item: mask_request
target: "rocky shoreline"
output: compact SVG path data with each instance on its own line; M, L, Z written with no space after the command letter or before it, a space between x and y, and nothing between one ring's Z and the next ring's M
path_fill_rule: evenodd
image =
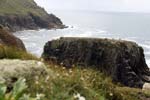
M14 31L29 30L31 29L34 30L42 28L51 29L61 29L66 27L58 17L57 17L53 14L49 14L42 8L38 6L34 0L25 0L27 1L22 0L18 0L14 1L17 3L13 4L11 0L9 0L9 2L2 0L0 0L1 3L2 1L2 6L0 3L0 24L4 27L11 31L16 32ZM15 9L14 7L19 5L20 8Z
M66 27L61 21L61 20L54 15L52 14L45 16L40 17L32 14L27 14L29 15L23 15L25 16L19 15L6 15L0 16L0 24L4 27L11 31L16 32L14 31L27 30L34 30L43 28L50 29L61 29Z
M45 44L43 53L41 58L38 58L27 52L25 46L21 40L10 33L13 32L30 29L34 30L43 28L50 29L61 29L66 27L59 18L52 14L48 14L44 9L40 7L32 0L15 0L15 3L12 3L12 0L0 0L0 72L0 99L4 98L8 98L9 95L12 100L19 100L11 97L17 95L12 92L14 88L16 94L17 88L21 92L20 96L21 100L25 100L21 97L30 98L30 93L32 97L34 95L41 96L35 93L44 93L44 99L37 98L34 100L67 100L75 100L81 97L87 100L149 100L150 94L145 92L150 90L150 70L145 62L145 58L143 48L137 44L133 42L129 41L108 39L88 38L81 38L65 37L55 40L49 41ZM16 82L20 77L24 81ZM25 81L27 78L28 88L25 84ZM23 94L24 90L29 95ZM17 82L16 87L13 85ZM17 9L14 7L17 6Z

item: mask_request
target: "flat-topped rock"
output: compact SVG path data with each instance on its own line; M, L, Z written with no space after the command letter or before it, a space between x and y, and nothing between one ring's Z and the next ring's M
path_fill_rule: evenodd
M60 64L69 68L75 65L80 66L96 68L101 71L110 76L111 76L114 82L119 82L126 86L142 88L145 82L149 83L150 81L150 71L145 61L144 53L143 48L137 45L136 43L128 41L120 40L106 39L102 39L82 38L73 38L69 37L71 38L62 38L55 40L50 41L46 43L44 47L43 58L47 61L56 62L54 63Z

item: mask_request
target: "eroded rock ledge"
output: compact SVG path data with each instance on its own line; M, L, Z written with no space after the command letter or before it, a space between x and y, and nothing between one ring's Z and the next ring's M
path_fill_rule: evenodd
M126 86L133 87L142 88L145 82L149 83L150 81L150 71L145 61L145 59L142 47L138 46L137 44L133 42L120 40L102 39L81 38L61 38L57 40L53 40L46 43L44 49L43 58L47 61L52 61L58 64L62 64L68 68L74 66L72 65L84 66L88 66L95 67L101 71L112 77L113 81L122 83Z

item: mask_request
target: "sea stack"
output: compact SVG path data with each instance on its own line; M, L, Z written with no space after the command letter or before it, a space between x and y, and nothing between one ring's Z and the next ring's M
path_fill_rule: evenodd
M119 82L124 85L126 86L138 88L142 88L145 82L149 83L150 81L150 71L145 61L144 53L143 48L137 45L136 43L128 41L121 40L105 39L82 38L61 38L59 39L50 41L46 43L44 47L44 51L42 57L47 61L54 62L58 64L62 64L64 66L68 68L70 68L75 65L76 66L88 67L97 68L95 69L101 71L104 73L112 77L113 81L115 82Z

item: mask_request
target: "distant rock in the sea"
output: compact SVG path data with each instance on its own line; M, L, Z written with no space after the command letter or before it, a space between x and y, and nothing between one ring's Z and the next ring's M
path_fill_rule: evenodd
M21 39L20 41L20 39L16 37L8 31L1 26L3 25L0 25L0 44L6 46L11 47L15 47L13 48L19 49L25 51L26 51L26 49L22 41Z
M145 82L150 83L150 71L145 61L144 52L142 48L135 43L133 42L120 40L106 39L102 39L82 38L61 38L59 39L50 41L45 44L44 49L43 55L42 55L45 60L48 61L55 63L60 64L69 68L73 66L93 67L94 68L101 71L110 76L111 76L114 82L119 82L126 86L140 88L142 88Z
M45 28L50 29L54 28L55 29L60 28L58 29L63 28L65 27L59 18L52 14L48 14L45 10L37 5L34 1L35 0L14 0L16 1L10 0L0 0L0 24L1 24L6 27L7 27L12 31L16 31L28 29L34 29Z

